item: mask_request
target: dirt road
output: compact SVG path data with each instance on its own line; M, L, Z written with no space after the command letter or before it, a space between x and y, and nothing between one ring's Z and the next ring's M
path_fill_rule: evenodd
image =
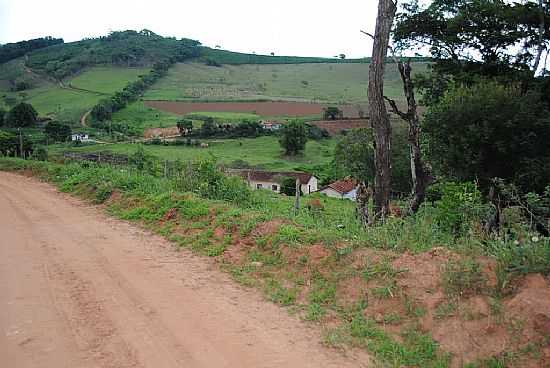
M49 368L110 367L183 367L187 368L204 367L364 367L367 361L366 356L344 355L321 346L319 332L288 315L286 311L264 300L255 291L242 288L216 269L210 260L173 250L170 244L131 225L106 217L101 210L59 193L50 186L16 174L0 172L0 366L8 368L31 367Z

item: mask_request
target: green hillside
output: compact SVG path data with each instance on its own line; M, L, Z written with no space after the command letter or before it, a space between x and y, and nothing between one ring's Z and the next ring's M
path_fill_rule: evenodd
M209 66L201 63L178 63L170 70L167 76L152 86L144 95L144 99L159 100L243 100L269 99L302 100L325 102L342 102L351 103L365 101L368 81L368 64L360 63L328 63L240 65L224 65L220 67ZM386 75L386 95L399 99L402 95L402 84L395 64L388 64ZM415 73L426 70L427 63L420 62L414 64Z

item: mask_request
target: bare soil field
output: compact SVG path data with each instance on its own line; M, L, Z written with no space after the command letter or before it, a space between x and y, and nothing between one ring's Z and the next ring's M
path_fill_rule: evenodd
M176 252L168 242L128 224L106 217L100 207L92 207L57 191L51 186L23 176L0 172L0 293L0 366L21 368L172 367L200 368L205 367L366 367L369 357L350 352L347 357L320 345L320 332L289 316L285 310L261 298L257 293L239 286L218 270L213 263L184 251Z
M370 126L368 119L348 119L346 120L334 120L314 121L308 123L323 129L327 130L331 136L335 136L339 134L344 130L354 129L359 128L365 128Z
M228 112L251 113L263 116L285 116L294 117L314 115L319 115L323 113L323 109L329 105L325 104L304 102L276 101L256 102L195 102L173 101L144 101L145 106L171 113L181 115L197 112ZM359 109L362 109L357 105L344 105L339 106L343 111L345 116L351 118L359 116Z

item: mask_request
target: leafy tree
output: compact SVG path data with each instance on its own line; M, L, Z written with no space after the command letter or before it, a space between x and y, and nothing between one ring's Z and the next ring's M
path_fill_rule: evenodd
M455 86L441 98L440 102L429 108L426 114L423 130L426 135L428 152L432 163L440 173L462 181L479 180L481 187L487 189L492 178L498 177L515 183L524 190L542 192L550 179L550 115L539 94L535 92L523 93L519 87L505 87L495 82L482 82L470 87Z
M12 127L29 127L33 126L36 122L38 114L31 104L23 103L23 102L18 104L11 109L7 115L6 120L6 125Z
M281 132L281 136L279 140L280 145L285 149L285 154L291 156L297 155L299 152L304 151L307 140L307 130L304 123L297 121L293 121L282 126Z
M369 128L351 129L337 144L335 150L334 162L336 173L340 178L350 176L360 181L372 184L374 180L374 140L371 128ZM391 189L398 192L409 193L411 189L411 173L408 155L409 151L407 145L407 135L405 129L394 129L392 133L392 146L391 150L392 170L392 185Z
M0 130L0 155L11 156L22 156L28 157L32 154L33 150L32 142L24 135L19 136L5 131ZM23 150L23 155L21 153L21 147Z
M177 127L179 131L182 136L186 135L192 132L193 128L193 121L188 119L182 119L177 122Z
M428 46L432 55L438 61L438 66L456 74L460 72L473 74L476 70L484 75L498 76L511 70L529 70L534 67L533 62L537 57L540 46L545 48L550 41L550 5L537 1L515 2L487 0L433 0L426 6L421 6L417 0L404 3L404 11L398 17L394 37L403 47Z
M71 138L72 131L70 126L56 121L51 121L45 126L44 130L49 139L53 140L55 142L64 142Z
M5 115L6 117L6 111L4 109L0 108L0 127L3 126Z
M280 192L288 196L295 196L296 194L296 179L292 177L282 177L280 181Z
M325 108L324 109L324 119L329 120L334 120L343 118L343 112L338 107L330 106Z
M208 117L203 123L202 127L201 125L200 133L202 137L209 137L213 136L217 133L218 129L214 121L215 120L210 117Z
M11 133L1 130L0 131L0 155L7 156L11 154L17 150L17 140L15 135Z

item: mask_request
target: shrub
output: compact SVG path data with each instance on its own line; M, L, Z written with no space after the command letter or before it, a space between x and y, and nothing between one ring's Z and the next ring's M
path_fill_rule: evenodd
M441 192L441 198L435 204L436 210L435 217L435 221L442 230L457 235L462 235L468 230L473 222L480 221L483 215L487 213L487 206L483 206L481 194L475 183L462 183L448 182L439 185L437 189Z

